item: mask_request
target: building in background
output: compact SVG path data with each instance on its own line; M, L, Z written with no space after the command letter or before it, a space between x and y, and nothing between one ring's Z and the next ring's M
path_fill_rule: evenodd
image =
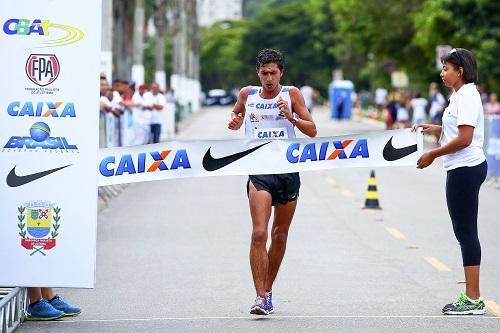
M221 20L240 20L243 16L243 0L197 0L198 16L198 24L200 27L204 27L211 26L215 22Z

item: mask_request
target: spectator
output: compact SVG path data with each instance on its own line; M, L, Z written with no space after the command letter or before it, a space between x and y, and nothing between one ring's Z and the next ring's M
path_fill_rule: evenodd
M29 287L28 289L29 304L28 306L26 320L31 321L40 321L55 320L63 317L80 315L81 311L80 308L74 307L66 303L60 296L55 294L52 288L47 288Z
M426 108L428 104L427 100L426 99L422 97L420 92L417 92L415 96L416 97L411 100L411 107L413 114L412 119L413 117L413 124L421 124L425 122L426 122Z
M435 125L441 125L443 112L446 101L442 94L440 92L436 83L431 83L431 90L430 105L429 114L431 119L431 123ZM436 139L436 143L438 143L440 137L439 137L437 132L432 132Z
M497 99L497 94L495 93L491 93L489 97L489 101L484 105L484 110L486 115L500 115L500 104Z
M145 104L151 107L151 143L159 143L161 134L161 117L160 113L164 110L166 102L165 97L161 92L158 83L151 83L151 91L144 94Z
M133 110L133 114L135 126L135 145L141 145L149 143L151 128L150 130L151 122L151 107L145 104L144 95L147 91L147 84L140 84L137 90L133 96L132 100L134 105Z
M380 87L375 90L375 102L377 109L378 112L380 113L385 106L386 104L387 95L388 93L386 89L382 87Z
M314 100L313 102L314 94L314 89L310 86L308 81L306 80L303 85L300 89L301 94L302 93L306 107L309 111L311 114L314 104Z
M407 100L403 95L400 99L397 111L397 127L400 128L406 128L411 126L410 114L409 113L408 109Z

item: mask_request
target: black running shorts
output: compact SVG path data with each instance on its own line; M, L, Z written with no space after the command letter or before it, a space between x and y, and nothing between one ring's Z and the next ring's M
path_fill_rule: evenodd
M272 195L272 205L281 204L285 204L296 200L299 196L300 180L299 173L288 173L286 174L256 175L250 175L247 184L247 196L249 191L249 186L250 180L258 191L266 191Z

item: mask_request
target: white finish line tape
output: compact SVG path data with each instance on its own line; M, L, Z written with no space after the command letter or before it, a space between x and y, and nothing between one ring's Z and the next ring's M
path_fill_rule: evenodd
M130 147L121 147L100 149L98 186L125 183L192 177L261 174L275 174L337 168L359 167L414 166L423 151L423 135L419 132L413 132L409 129L371 132L360 134L330 137L272 140L273 133L269 133L270 140L241 140L177 141Z

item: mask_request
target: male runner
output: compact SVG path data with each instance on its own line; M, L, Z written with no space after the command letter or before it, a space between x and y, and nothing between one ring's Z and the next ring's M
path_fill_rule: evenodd
M272 286L285 253L288 231L296 208L300 185L299 173L288 174L262 175L250 175L247 184L247 190L253 227L250 250L250 262L254 284L257 295L254 305L250 309L250 314L266 315L274 311L272 303ZM262 86L258 87L248 86L241 89L238 99L232 112L228 127L232 130L238 130L245 121L245 132L247 138L259 138L258 134L269 129L278 130L283 130L286 138L295 138L295 127L308 136L314 137L317 133L315 124L305 105L303 97L298 88L291 86L281 86L280 80L284 72L284 57L280 51L269 49L264 49L257 54L256 70ZM272 206L274 206L274 218L271 231L271 244L267 252L266 248L268 233L268 223L271 216Z

